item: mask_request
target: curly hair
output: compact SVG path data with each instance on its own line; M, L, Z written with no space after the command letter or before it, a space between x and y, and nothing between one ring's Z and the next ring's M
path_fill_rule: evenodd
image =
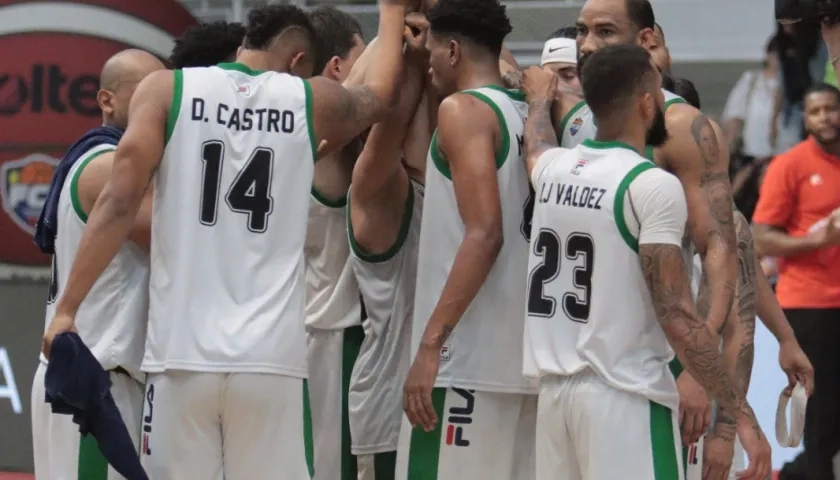
M212 66L230 59L235 55L238 48L242 44L245 33L245 28L241 23L213 22L188 28L177 40L168 60L174 68L203 67Z
M500 54L505 37L513 30L504 5L498 0L439 0L426 14L432 33L457 35L469 40L496 55Z

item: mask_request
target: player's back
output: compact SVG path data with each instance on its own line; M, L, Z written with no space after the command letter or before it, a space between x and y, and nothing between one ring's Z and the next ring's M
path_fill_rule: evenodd
M529 264L528 299L525 333L524 371L527 376L572 375L590 368L614 388L635 392L664 405L676 407L677 395L675 382L666 365L674 355L657 321L638 255L638 236L640 229L628 191L635 180L648 175L667 175L624 143L587 140L572 150L554 150L552 157L544 156L534 170L536 197Z
M253 71L241 64L223 64L217 67L184 69L175 73L175 91L168 121L164 157L155 179L151 258L150 319L144 369L153 373L172 368L196 371L255 372L305 376L303 250L314 165L314 144L311 121L312 96L307 81L285 74Z

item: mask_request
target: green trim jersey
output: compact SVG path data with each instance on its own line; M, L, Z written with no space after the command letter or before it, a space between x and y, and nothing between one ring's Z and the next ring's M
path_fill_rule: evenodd
M164 155L155 178L152 229L149 326L143 369L151 374L173 369L204 372L243 372L277 374L305 378L307 373L304 325L304 246L316 149L312 120L312 96L308 81L284 73L254 71L244 65L236 63L204 68L174 70L174 93L167 123Z
M76 314L76 327L80 336L106 371L121 367L141 383L145 380L140 370L143 355L148 311L149 257L143 250L130 241L121 246L116 255L96 281ZM78 190L79 179L84 168L94 159L104 153L115 151L115 145L101 144L88 151L71 167L59 197L58 210L58 229L55 241L55 253L52 259L52 270L45 322L48 327L55 314L55 302L63 293L86 225L87 215L83 209ZM41 354L41 361L46 365L47 359Z
M532 393L536 391L534 384L523 377L521 368L522 320L525 298L522 282L526 275L528 248L524 209L527 205L530 190L523 162L524 120L528 112L523 94L496 87L485 87L460 93L473 96L489 105L497 115L502 135L501 146L496 155L498 185L501 203L504 243L486 280L441 350L441 362L436 387L454 387L504 393ZM414 321L412 339L412 352L416 352L430 316L438 301L465 233L448 164L440 152L435 131L427 158L425 203L421 231Z
M524 372L526 376L539 378L545 375L571 376L589 369L614 388L639 394L675 410L678 405L676 382L666 366L675 354L659 325L638 254L639 244L665 244L680 245L687 216L683 188L674 176L658 168L625 143L587 140L573 149L551 149L540 158L531 175L536 193L532 227L531 251L528 264L527 309L525 332Z
M339 201L327 200L313 189L308 217L305 247L305 264L306 290L305 323L306 327L324 330L338 330L361 325L361 307L359 289L353 270L349 244L347 243L346 198Z
M561 122L560 134L558 138L558 142L561 147L568 148L572 148L578 145L585 139L594 139L597 129L595 120L591 111L584 101L579 101L564 117ZM670 106L679 103L687 103L681 97L666 90L662 89L665 101L664 111Z
M402 390L394 379L405 379L410 365L411 324L414 313L418 256L424 196L423 186L412 181L408 190L403 217L395 243L382 254L368 254L355 242L349 210L347 219L349 242L352 249L353 267L363 299L367 315L364 340L352 372L349 400L351 432L355 453L370 454L396 450L403 413L402 404Z

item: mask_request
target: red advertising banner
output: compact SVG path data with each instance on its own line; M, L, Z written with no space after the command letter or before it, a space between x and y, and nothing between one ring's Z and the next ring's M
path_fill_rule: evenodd
M74 0L39 2L20 0L0 0L0 51L8 52L0 69L0 216L0 263L38 266L49 265L49 260L32 242L34 228L44 203L55 166L71 143L89 129L102 123L96 97L99 86L99 71L107 58L125 48L140 48L164 58L168 56L175 38L196 21L177 0Z

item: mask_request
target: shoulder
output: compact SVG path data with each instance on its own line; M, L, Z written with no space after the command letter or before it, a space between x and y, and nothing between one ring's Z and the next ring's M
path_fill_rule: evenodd
M438 111L438 131L442 134L458 132L462 134L470 132L486 131L488 127L495 127L498 123L497 117L489 104L476 96L462 92L458 92L447 97L440 104Z
M768 165L767 170L767 174L778 173L791 173L796 171L799 165L801 165L804 159L808 157L808 147L805 141L796 145L790 149L782 153L775 155Z

